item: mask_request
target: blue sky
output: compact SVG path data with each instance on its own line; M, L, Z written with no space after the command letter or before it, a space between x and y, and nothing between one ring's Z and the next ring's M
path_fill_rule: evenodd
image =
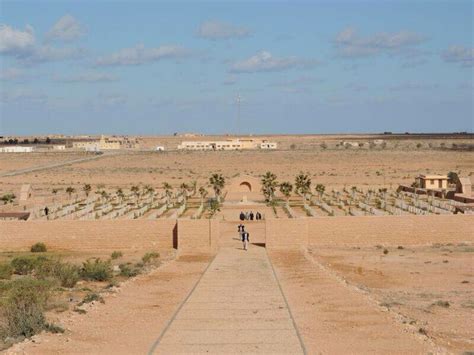
M5 135L61 133L70 134L97 133L120 134L170 134L175 132L232 133L336 133L396 131L406 132L473 131L473 1L354 1L243 1L239 2L81 1L1 1L0 32L0 132ZM241 94L241 119L238 125L236 97Z

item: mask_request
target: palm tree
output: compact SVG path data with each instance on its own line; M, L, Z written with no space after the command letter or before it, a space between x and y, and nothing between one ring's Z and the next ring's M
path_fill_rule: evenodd
M131 188L131 191L136 195L137 199L139 195L139 190L140 190L138 186L137 185L133 185Z
M163 189L165 190L166 202L166 203L168 207L170 203L170 199L172 194L172 187L169 183L165 182L163 184Z
M351 189L351 195L352 199L355 199L355 195L357 190L357 187L356 186L352 186Z
M83 187L83 191L85 192L87 198L89 196L91 189L91 185L89 184L85 184Z
M116 194L119 199L120 199L120 202L121 204L124 197L124 194L122 189L120 188L119 187L116 191Z
M209 211L210 209L209 219L213 217L219 210L220 212L220 205L217 199L212 199L209 204Z
M261 180L262 188L262 193L264 194L266 202L272 202L274 197L275 192L278 185L277 181L276 180L276 175L268 171L262 176Z
M76 191L75 188L74 188L70 186L68 187L67 187L65 191L67 192L65 193L68 193L70 199L71 197L71 195Z
M286 201L287 207L289 203L289 199L293 190L293 185L289 182L284 182L282 183L281 183L279 188L281 193L286 197Z
M305 205L306 201L306 196L311 190L311 180L308 174L303 174L305 173L300 172L300 174L296 176L295 183L295 190L296 192L301 194L303 199L303 202Z
M220 199L222 191L225 185L225 178L220 174L215 173L214 175L213 173L209 179L209 182L212 187L214 191L217 202L220 202Z
M323 195L324 195L325 190L325 186L322 184L317 184L315 188L316 191L319 195L319 200L321 200Z
M199 189L199 194L201 198L201 204L205 203L204 202L205 197L208 195L208 191L203 187L201 186Z

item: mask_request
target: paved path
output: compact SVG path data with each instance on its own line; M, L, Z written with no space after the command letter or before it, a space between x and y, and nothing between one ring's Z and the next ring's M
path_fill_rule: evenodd
M223 354L238 353L284 353L299 354L303 353L303 347L294 325L291 315L279 286L264 248L252 245L247 252L236 246L221 249L193 291L175 315L168 327L162 334L149 353L164 354L191 353L219 353Z

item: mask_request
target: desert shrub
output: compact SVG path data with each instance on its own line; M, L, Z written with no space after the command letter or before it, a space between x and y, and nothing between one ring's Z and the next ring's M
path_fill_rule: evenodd
M13 267L9 264L0 264L0 280L8 280L10 279L12 274L13 274Z
M26 275L33 272L38 262L38 258L29 256L20 256L12 259L11 264L14 273L20 275Z
M29 337L37 333L46 328L46 323L44 313L44 308L51 294L52 286L51 282L44 280L36 280L30 277L26 277L10 282L9 289L6 293L6 297L3 303L3 311L5 318L5 326L1 333L5 336L14 338L22 336Z
M437 306L445 308L449 308L450 307L450 303L448 301L444 301L440 300L438 301L434 303L433 302L433 306Z
M107 281L111 279L113 275L113 270L110 261L103 261L100 259L90 259L83 263L81 275L84 279L88 280L103 281Z
M383 254L387 255L389 253L388 249L384 249L383 252Z
M45 244L41 242L37 242L39 243L36 243L32 246L31 247L30 251L33 253L37 253L46 252L47 250L47 248Z
M64 263L58 260L48 260L40 263L37 263L35 271L38 278L53 278L57 279L62 287L70 288L74 287L80 278L80 269L78 266L68 263Z
M143 263L146 264L147 264L160 257L160 254L156 252L148 252L150 253L146 253L142 258Z
M120 273L121 276L129 277L133 277L137 276L140 272L140 267L134 266L129 263L125 263L127 264L121 264L119 265Z
M45 330L54 334L60 333L64 333L66 331L61 326L53 324L54 323L47 323L45 326Z
M121 256L123 256L122 252L118 251L114 251L113 253L112 251L111 258L113 260L123 257Z
M91 292L93 293L88 293L78 305L79 306L81 306L87 303L92 303L90 302L98 301L102 303L105 303L103 297L98 294L99 293Z

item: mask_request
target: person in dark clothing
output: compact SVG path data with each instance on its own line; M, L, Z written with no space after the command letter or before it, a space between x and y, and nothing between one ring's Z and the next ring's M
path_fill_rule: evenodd
M252 211L251 211L249 215L250 220L254 221L252 220L254 220L254 215Z
M244 231L242 234L243 249L246 250L248 250L249 238L249 233Z
M245 226L243 224L239 224L238 227L239 240L240 239L242 239L242 235L245 231Z
M48 216L49 212L49 208L47 206L44 208L44 212L45 216Z
M241 221L244 221L245 219L245 215L241 210L239 217Z

